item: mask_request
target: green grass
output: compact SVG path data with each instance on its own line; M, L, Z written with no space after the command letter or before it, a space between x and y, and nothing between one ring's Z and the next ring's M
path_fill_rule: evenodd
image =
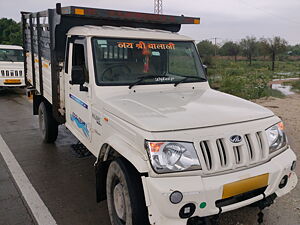
M296 81L291 83L292 87L292 90L294 90L298 92L300 92L300 80L298 80Z
M265 96L270 96L278 98L284 98L285 96L283 93L278 90L275 90L270 88L266 88L265 91L265 93L266 91Z
M292 91L299 92L300 92L300 80L297 80L293 81L289 81L282 83L285 85L293 86L292 87Z
M218 58L214 58L212 65L208 69L208 75L210 83L212 87L221 91L241 97L247 99L255 99L268 96L283 97L283 96L279 91L271 90L269 86L269 82L274 79L282 78L295 77L300 76L300 61L284 61L276 62L274 72L270 70L271 62L267 61L263 61L253 60L251 67L247 61L237 61Z

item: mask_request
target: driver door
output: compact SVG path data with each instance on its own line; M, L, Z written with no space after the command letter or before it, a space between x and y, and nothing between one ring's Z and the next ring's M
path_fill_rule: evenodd
M90 104L91 100L89 82L88 66L86 52L86 38L77 38L71 37L69 43L68 73L66 76L66 118L68 127L77 138L83 143L91 141L91 115ZM73 84L76 83L74 74L78 68L82 68L82 75L80 72L79 76L81 76L82 82L81 84ZM78 79L78 70L76 76L76 79Z

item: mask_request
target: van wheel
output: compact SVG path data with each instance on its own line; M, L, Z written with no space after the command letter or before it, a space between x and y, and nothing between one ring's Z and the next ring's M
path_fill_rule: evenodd
M44 142L47 143L52 143L56 141L58 134L58 125L56 121L53 117L51 107L50 105L44 102L41 102L39 106L38 112L39 116L39 126L42 136Z
M145 202L143 189L141 179L139 174L133 166L128 162L124 159L118 158L110 164L108 171L107 178L106 188L107 196L107 202L111 223L113 225L149 225L148 215Z

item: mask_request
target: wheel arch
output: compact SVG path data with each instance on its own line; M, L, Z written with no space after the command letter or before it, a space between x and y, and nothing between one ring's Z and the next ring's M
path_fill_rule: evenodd
M114 135L107 139L103 145L102 145L97 159L97 163L100 163L109 160L111 155L119 157L123 157L133 165L139 173L147 173L149 169L148 164L148 160L145 155L136 150L134 150L134 147L127 142L122 138L116 135Z
M41 95L33 94L33 115L38 115L38 112L39 106L41 103L42 102L46 101L45 100L43 96Z
M143 158L142 154L134 150L132 146L119 137L115 136L114 137L108 138L104 144L101 147L97 160L95 164L96 186L96 192L97 202L99 202L106 199L106 181L108 169L111 162L115 159L119 157L123 158L131 164L141 176L148 176L148 169L147 160Z
M37 94L33 94L33 115L38 115L39 105L43 102L51 107L52 110L52 105L44 96Z

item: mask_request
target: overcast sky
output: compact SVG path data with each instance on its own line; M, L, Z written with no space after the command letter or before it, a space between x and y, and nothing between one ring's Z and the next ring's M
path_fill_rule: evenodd
M196 16L201 18L201 25L185 25L180 33L190 36L196 40L208 39L217 37L219 43L229 40L237 41L246 36L269 37L280 36L284 38L291 44L300 43L300 0L218 0L163 0L163 10L164 14L184 15L189 16ZM71 5L101 8L124 10L146 12L152 13L154 7L153 0L61 0L62 6L67 6ZM20 11L38 11L50 8L54 8L57 1L53 0L0 0L0 17L5 17L20 21Z

